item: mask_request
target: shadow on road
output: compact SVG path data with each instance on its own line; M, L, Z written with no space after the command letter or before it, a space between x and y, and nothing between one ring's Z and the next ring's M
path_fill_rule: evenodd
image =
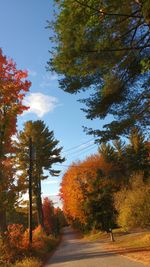
M113 259L120 254L124 255L123 254L136 252L143 251L150 251L150 247L149 249L144 248L131 249L133 248L125 249L112 249L114 250L103 248L103 246L105 241L100 241L88 242L83 240L80 235L69 227L67 227L64 231L63 237L62 241L57 250L55 256L50 259L49 264L56 264L83 260L103 258L108 258L112 257Z

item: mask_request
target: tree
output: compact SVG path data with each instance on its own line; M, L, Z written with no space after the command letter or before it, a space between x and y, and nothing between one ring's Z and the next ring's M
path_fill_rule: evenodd
M47 234L52 234L54 231L55 222L54 207L52 201L48 199L50 198L47 197L45 199L44 197L43 204L43 211L44 223L45 229Z
M24 106L22 102L26 92L28 91L31 84L30 82L26 80L27 72L21 70L17 70L16 65L12 60L8 60L2 53L2 50L0 50L0 219L1 217L0 224L0 229L3 233L6 229L6 210L8 210L9 204L12 202L9 200L15 200L14 183L14 171L12 159L13 146L12 145L12 137L16 132L17 116L21 114L21 113L28 108Z
M65 215L66 215L67 219L71 224L75 221L79 221L80 225L86 223L86 218L83 205L85 200L85 183L81 180L83 180L80 174L80 164L79 162L76 164L72 164L64 175L62 180L60 192L60 195L63 202L63 210Z
M126 183L127 186L131 175L133 175L133 173L143 172L144 179L147 179L149 176L149 144L142 132L142 131L137 128L132 128L130 134L129 134L127 143L122 142L121 139L115 140L112 144L108 143L102 143L102 144L99 148L99 152L107 162L113 164L113 167L111 175L115 177L122 182L122 185Z
M134 128L131 132L129 138L130 143L127 145L126 149L127 167L130 171L131 172L139 172L143 171L145 177L148 177L149 175L149 149L148 142L145 141L145 138L140 129Z
M110 226L114 225L114 219L115 221L113 204L112 193L115 188L115 183L113 179L111 179L111 172L113 167L111 163L107 163L100 155L92 155L83 161L72 164L63 177L60 191L63 204L63 209L66 216L70 223L76 223L84 230L90 230L95 227L96 228L104 230L108 230Z
M106 184L106 182L104 178L99 179L92 181L93 183L93 189L92 191L88 193L86 202L85 203L85 208L87 212L88 216L88 225L89 229L93 228L95 229L99 229L103 231L108 231L116 226L116 210L114 206L113 196L112 191L113 193L113 186L111 182L109 180Z
M100 141L106 141L111 139L115 139L122 134L128 134L132 126L139 126L145 131L149 123L149 111L148 106L150 78L149 80L149 73L150 37L150 20L149 11L150 1L146 0L136 1L137 0L119 2L115 0L109 1L88 0L88 4L86 0L56 0L57 6L56 19L49 27L53 26L55 36L51 38L54 43L55 47L49 62L49 68L61 75L60 80L60 86L63 90L72 94L90 89L89 97L80 101L87 106L83 109L86 113L87 118L92 119L98 118L103 119L108 115L111 115L112 121L104 126L103 130L84 129L90 134L96 135Z
M36 201L36 205L38 218L38 222L44 229L43 213L42 209L41 188L41 180L45 179L48 177L45 173L45 171L49 171L50 175L54 175L55 176L59 175L60 171L52 169L52 165L58 162L61 163L65 160L60 155L62 147L57 148L59 141L54 138L54 132L49 130L46 126L42 120L38 120L36 121L29 121L25 123L24 128L18 135L18 141L16 142L16 146L17 154L16 152L17 164L17 168L23 172L19 176L18 183L22 188L23 192L27 190L28 182L28 178L27 180L28 175L29 163L29 139L31 137L34 151L33 168L33 191Z
M150 226L150 204L149 206L150 198L150 185L149 183L145 184L143 181L143 175L139 174L133 177L132 178L132 182L131 180L130 188L127 189L123 189L115 195L115 205L118 212L118 224L123 227L125 228L140 227L144 228Z

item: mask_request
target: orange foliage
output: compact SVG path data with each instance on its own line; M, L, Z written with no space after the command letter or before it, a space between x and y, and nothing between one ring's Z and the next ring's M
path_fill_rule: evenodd
M60 195L62 199L64 212L66 215L70 220L74 220L76 219L80 221L80 223L86 223L87 218L86 213L84 207L84 203L86 199L86 194L93 191L93 184L92 182L97 179L100 179L100 172L103 172L103 175L108 175L111 171L113 167L111 163L107 163L101 156L97 154L96 154L89 157L85 160L82 162L73 163L69 168L63 177L63 179L61 185ZM102 179L101 186L104 186L104 182Z
M56 239L52 236L47 236L43 230L41 226L39 226L33 230L33 236L32 249L29 243L29 231L27 228L24 232L23 225L17 224L13 224L8 226L8 230L5 234L5 239L3 240L3 244L1 244L0 263L13 263L17 260L21 260L22 258L34 256L34 255L39 258L44 258L47 252L51 250L56 244L57 243Z
M7 238L8 236L9 243L11 247L20 248L22 246L23 234L24 232L23 225L19 224L10 224L12 225L8 225L8 229Z

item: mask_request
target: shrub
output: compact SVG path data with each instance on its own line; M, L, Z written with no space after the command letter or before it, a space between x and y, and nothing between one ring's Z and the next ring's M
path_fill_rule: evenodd
M14 261L19 261L13 266L18 267L24 267L24 266L28 267L32 266L32 267L36 266L37 267L41 266L41 265L40 261L34 259L37 258L44 259L46 254L50 251L57 245L58 241L58 239L57 239L51 235L47 236L45 232L43 230L41 226L38 226L33 232L33 238L32 249L29 245L29 233L28 228L23 234L23 227L20 225L10 225L8 229L7 235L4 243L0 244L0 266L6 266L1 264L8 264L16 262ZM27 258L23 260L24 256L25 257ZM31 257L35 257L36 258L31 258Z
M16 248L20 248L22 244L23 234L24 232L23 225L17 224L10 224L12 225L8 225L8 231L7 236L10 246Z
M41 261L35 258L26 258L21 261L17 262L16 263L14 266L15 267L42 267L42 265Z
M149 206L150 200L150 185L142 183L141 177L136 177L136 179L132 181L131 189L126 190L123 190L116 194L115 199L116 207L118 211L119 215L118 216L118 224L123 227L126 228L139 227L143 228L150 227L150 204ZM119 203L119 199L123 200Z

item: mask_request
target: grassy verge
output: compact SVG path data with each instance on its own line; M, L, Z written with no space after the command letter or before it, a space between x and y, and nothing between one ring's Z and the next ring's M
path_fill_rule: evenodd
M108 234L104 232L92 232L90 233L85 235L84 238L86 241L95 241L99 239L103 239L108 238Z
M140 232L126 232L122 229L117 229L113 231L115 240L115 242L110 242L110 238L109 234L101 232L93 233L86 235L84 238L88 241L105 240L104 247L109 251L117 253L130 258L136 261L142 262L143 263L150 264L150 231Z
M144 232L142 233L131 233L124 236L124 235L117 238L115 238L115 242L113 244L109 242L105 246L108 250L115 251L115 252L128 257L136 261L142 262L143 263L150 264L150 232Z

